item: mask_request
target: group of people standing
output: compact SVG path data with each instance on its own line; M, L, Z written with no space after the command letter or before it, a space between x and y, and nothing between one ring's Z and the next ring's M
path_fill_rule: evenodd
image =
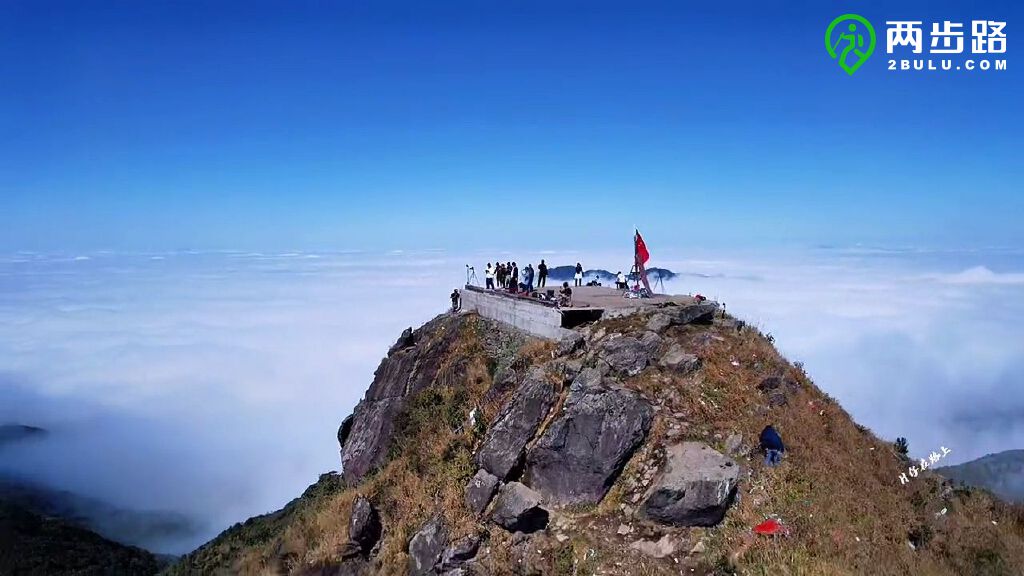
M485 271L485 288L490 289L502 289L514 292L533 292L535 288L534 283L536 278L536 288L546 287L548 268L543 258L535 270L531 263L521 270L516 262L497 263L493 265L488 262Z

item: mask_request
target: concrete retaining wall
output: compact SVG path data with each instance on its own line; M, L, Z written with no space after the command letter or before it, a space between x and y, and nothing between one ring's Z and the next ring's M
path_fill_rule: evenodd
M507 297L468 289L460 290L462 298L462 309L472 310L484 317L505 323L539 337L557 340L573 332L561 327L562 321L561 314L557 308L546 306L523 299Z

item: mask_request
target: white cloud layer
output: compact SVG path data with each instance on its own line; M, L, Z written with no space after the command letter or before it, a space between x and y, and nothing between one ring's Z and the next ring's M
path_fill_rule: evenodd
M5 450L0 470L16 471L64 488L133 508L176 510L202 522L203 530L190 539L165 543L164 551L188 550L236 521L280 507L323 472L338 467L336 428L368 386L376 365L403 328L420 324L445 308L451 287L465 281L466 262L481 271L490 254L511 261L517 254L496 250L467 257L432 251L315 253L194 252L126 255L109 253L49 255L22 253L0 256L0 421L47 426L54 432L46 442ZM773 333L784 354L803 362L818 385L841 401L856 419L885 437L908 436L913 453L925 453L945 444L957 461L1024 445L1024 392L1019 392L1019 369L1024 357L1024 259L1012 253L949 253L827 250L763 254L700 253L671 256L654 246L655 264L685 273L667 286L671 291L698 292L725 302L730 311ZM582 260L587 267L627 268L629 254L544 253L533 256L555 266Z

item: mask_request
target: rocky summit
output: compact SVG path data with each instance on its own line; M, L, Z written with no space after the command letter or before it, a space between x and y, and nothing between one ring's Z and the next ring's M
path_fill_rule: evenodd
M338 429L342 474L327 473L283 509L236 525L167 570L167 574L395 575L612 574L1019 574L1024 563L1024 512L984 491L955 485L928 468L904 484L899 477L916 463L858 424L799 367L780 356L769 335L723 313L714 302L639 307L576 327L560 341L542 340L472 313L446 314L404 332L387 352L361 401ZM787 447L780 465L768 467L759 446L759 433L770 423L781 435Z

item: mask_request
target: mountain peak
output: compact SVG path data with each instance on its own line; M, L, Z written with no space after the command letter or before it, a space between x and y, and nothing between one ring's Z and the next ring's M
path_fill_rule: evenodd
M559 341L535 337L475 313L446 314L402 335L381 363L363 400L339 430L344 475L327 474L281 511L237 525L172 568L172 574L267 570L293 574L558 574L715 573L723 570L818 573L999 573L1024 564L1024 513L980 491L961 489L927 469L903 484L899 477L915 464L858 424L798 366L781 357L769 336L720 311L715 304L668 304L625 309L573 328ZM786 445L780 465L770 467L763 457L758 436L771 424ZM757 533L771 530L786 536L768 538ZM377 518L383 530L369 530Z

